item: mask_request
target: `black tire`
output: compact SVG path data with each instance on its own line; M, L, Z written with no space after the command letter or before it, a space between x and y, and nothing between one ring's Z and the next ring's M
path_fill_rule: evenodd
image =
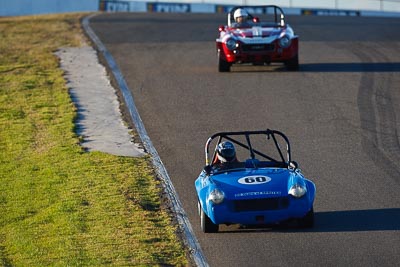
M201 228L204 233L214 233L218 232L219 226L218 224L214 224L208 216L207 216L202 208L199 209L201 209L200 214L200 218Z
M230 72L230 70L231 64L222 59L221 60L220 53L219 51L218 53L218 68L219 72Z
M289 60L285 62L286 68L291 71L295 71L299 70L299 59L297 54L296 56Z
M303 218L299 219L298 220L298 224L299 228L312 228L314 225L314 211L312 207L311 209Z

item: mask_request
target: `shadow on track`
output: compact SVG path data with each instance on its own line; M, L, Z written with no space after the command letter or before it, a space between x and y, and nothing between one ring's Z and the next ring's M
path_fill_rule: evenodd
M310 63L300 64L300 71L305 72L400 72L400 62L383 62L381 63Z
M389 209L382 209L360 210L338 211L319 212L315 214L315 228L309 231L322 232L345 232L350 231L354 232L361 231L381 231L400 230L400 208L393 208Z
M315 224L313 228L307 229L298 229L295 227L287 226L267 226L263 228L251 227L240 227L234 230L221 231L221 233L232 233L255 232L303 232L351 232L378 231L400 231L400 208L390 208L388 209L353 210L343 211L337 211L315 212Z
M300 63L300 72L365 72L383 72L381 73L390 72L400 72L400 62L388 62L376 63L370 62L372 63ZM248 72L291 72L286 69L282 64L276 64L261 66L255 66L248 64L246 65L234 65L232 68L232 72L239 72L243 73Z

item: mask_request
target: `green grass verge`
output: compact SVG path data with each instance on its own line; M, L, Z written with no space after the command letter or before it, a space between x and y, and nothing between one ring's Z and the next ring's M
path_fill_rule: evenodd
M70 98L54 51L63 46L79 46L83 38L79 22L80 14L11 18L0 18L0 214L0 265L7 266L123 266L188 265L185 250L176 235L176 228L171 222L171 216L160 204L160 189L148 159L120 157L97 152L84 152L79 145L79 139L74 133L74 121L76 110Z

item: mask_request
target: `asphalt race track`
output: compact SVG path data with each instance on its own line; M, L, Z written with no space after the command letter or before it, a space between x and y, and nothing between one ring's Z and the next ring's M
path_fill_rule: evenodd
M287 72L279 66L253 67L234 67L231 73L218 73L215 46L218 26L225 23L225 15L211 14L157 14L114 13L99 15L91 19L91 26L117 62L132 92L138 109L147 131L173 182L210 266L397 266L400 261L400 33L400 19L387 18L288 16L288 22L300 37L300 72ZM304 174L317 184L317 196L314 208L316 223L314 229L306 230L273 228L269 229L241 229L237 226L222 226L218 234L205 234L201 232L194 186L194 181L204 165L204 144L208 136L218 131L255 130L268 128L282 130L291 140L294 160L298 161Z

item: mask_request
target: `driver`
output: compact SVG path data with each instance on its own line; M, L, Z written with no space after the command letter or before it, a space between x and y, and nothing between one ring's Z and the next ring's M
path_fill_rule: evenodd
M237 24L238 27L248 26L249 25L247 21L249 16L248 12L245 9L239 8L234 12L234 19Z
M218 144L217 149L217 156L214 161L212 165L218 165L215 167L220 168L225 168L223 169L229 168L233 168L236 162L237 163L238 161L236 155L236 151L234 146L232 142L227 141L225 141Z

